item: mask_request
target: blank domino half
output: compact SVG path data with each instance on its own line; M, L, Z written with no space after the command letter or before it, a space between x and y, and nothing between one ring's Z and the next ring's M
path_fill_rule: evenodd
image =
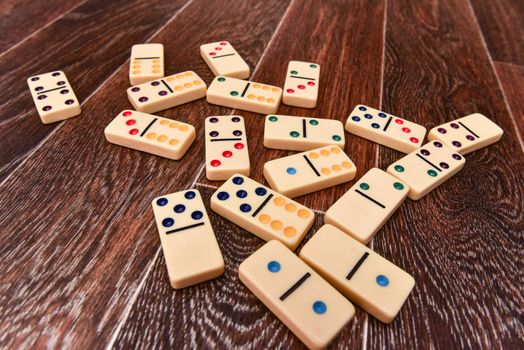
M236 173L249 176L250 170L250 164L244 120L241 116L214 116L206 118L205 123L205 141L206 169L206 177L210 180L225 180Z
M164 77L164 48L162 44L140 44L132 46L130 63L129 76L131 85L136 85Z
M317 102L320 71L320 65L310 62L290 61L288 67L283 94L283 103L287 105L309 108L314 108Z
M462 155L472 152L496 142L502 137L503 131L500 127L482 114L476 113L436 127L430 130L428 137L429 140L439 140Z
M280 103L282 93L282 89L278 87L251 82L234 78L221 76L217 76L210 85L207 91L207 101L212 104L259 113L264 114L271 114L276 112Z
M409 153L421 146L426 132L426 128L420 125L367 106L361 105L357 105L350 115L346 123L345 128L348 132L404 153Z
M208 218L200 193L196 190L187 190L166 195L153 199L152 205L165 259L169 277L172 287L176 289L182 288L215 278L223 274L224 270L224 261L212 227Z
M415 283L413 277L400 268L338 229L331 225L324 225L313 236L300 251L300 257L343 294L383 323L392 322L412 290Z
M196 135L195 129L192 125L153 115L134 111L127 110L122 112L105 128L104 133L108 142L171 159L178 160L183 156L194 140Z
M403 202L408 194L409 187L393 176L377 168L372 168L360 179L340 198L329 208L325 214L325 223L334 225L349 234L363 244L367 244L375 234L384 224Z
M30 77L27 81L32 97L42 122L45 124L51 123L79 115L81 111L80 105L66 76L61 70Z
M313 224L314 214L311 210L296 202L270 189L247 177L237 174L223 184L211 197L211 206L212 210L248 231L267 241L277 239L293 250L296 248Z
M250 68L230 43L226 41L205 44L200 46L200 52L202 57L215 75L226 76L241 79L247 79L250 74Z
M264 139L264 146L268 148L298 151L305 151L324 146L331 145L336 145L343 148L345 144L344 129L342 123L338 120L277 115L268 115L265 120Z
M355 176L356 172L356 168L354 164L339 146L326 146L316 149L296 154L270 161L265 163L263 173L271 188L291 198L306 194L343 183L352 180Z
M274 240L267 243L240 264L239 269L239 278L256 297L265 305L307 346L311 349L323 349L329 344L352 318L355 312L353 305L334 288L280 242Z
M206 84L197 74L191 71L187 71L162 78L164 79L155 80L131 87L127 91L128 97L131 103L137 111L152 113L163 110L205 97L206 91Z
M408 197L413 200L418 200L447 180L463 168L466 160L461 155L444 145L439 141L432 141L411 153L405 156L398 161L392 164L387 168L387 172L399 179L409 186L409 190Z

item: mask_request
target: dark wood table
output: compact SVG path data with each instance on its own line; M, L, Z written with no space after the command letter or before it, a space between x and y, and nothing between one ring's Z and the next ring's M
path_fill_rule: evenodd
M181 161L173 161L110 144L104 138L103 129L121 110L132 108L126 96L130 48L134 43L159 42L165 45L167 74L192 69L209 84L214 76L199 55L199 44L228 39L250 65L254 81L283 86L287 62L294 59L318 62L322 65L319 103L313 111L281 105L279 114L314 116L344 120L357 103L366 104L423 124L428 128L474 112L484 113L506 131L500 142L468 155L464 170L418 202L407 200L370 243L370 247L413 275L417 285L393 324L384 325L358 308L354 319L335 340L332 348L463 349L524 349L523 247L524 159L523 151L524 105L524 1L449 0L433 1L385 0L317 1L293 0L238 1L174 0L107 0L21 1L0 0L0 228L0 348L68 348L73 349L128 348L300 348L304 345L237 280L238 265L264 242L208 210L227 265L224 277L176 292L170 287L150 202L159 195L196 187L207 201L220 183L207 181L204 172L203 120L207 116L239 113L246 119L253 178L263 182L262 167L264 162L290 153L265 149L262 145L264 116L210 105L204 99L158 113L196 125L198 138ZM41 124L25 82L28 76L59 69L66 72L82 105L82 116L50 125ZM357 166L357 179L373 166L384 169L403 154L348 134L345 149ZM323 212L351 186L353 181L297 199L318 212L315 225L306 239L323 223Z

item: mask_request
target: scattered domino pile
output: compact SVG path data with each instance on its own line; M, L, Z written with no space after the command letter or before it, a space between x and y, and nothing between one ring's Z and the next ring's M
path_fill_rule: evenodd
M207 179L226 181L212 196L210 205L213 211L253 234L268 242L239 265L239 279L299 338L310 348L322 348L328 345L354 315L352 301L382 322L391 323L414 287L412 276L365 246L407 197L418 200L461 170L465 163L464 155L498 141L503 133L502 129L481 114L473 114L433 128L428 134L429 143L423 144L427 128L415 123L363 105L357 105L348 118L345 127L348 132L407 154L384 170L372 168L327 210L324 224L302 248L298 257L293 253L313 224L315 213L292 198L353 180L356 173L356 166L344 151L345 142L344 125L338 120L276 115L280 103L305 108L315 108L317 101L321 66L317 63L289 61L284 88L243 80L249 78L250 68L228 41L203 44L199 52L216 77L209 86L194 72L188 71L164 77L164 48L162 44L142 44L132 46L129 75L132 86L126 92L134 109L121 112L104 130L108 142L175 160L181 159L194 141L197 133L192 125L151 114L205 97L209 103L268 115L265 120L264 147L301 152L265 163L263 171L269 188L250 179L250 162L244 117L238 115L210 116L205 121L205 165ZM172 288L183 288L218 277L224 273L224 260L198 190L191 189L154 198L152 204ZM42 123L51 123L81 114L80 105L64 73L57 71L28 78L28 84Z

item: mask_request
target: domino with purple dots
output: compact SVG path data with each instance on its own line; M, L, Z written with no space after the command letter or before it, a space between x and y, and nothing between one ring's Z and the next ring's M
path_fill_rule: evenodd
M356 135L404 153L409 153L420 147L424 139L426 132L426 128L420 125L367 106L361 105L357 105L351 113L347 120L345 127L346 131Z
M288 249L280 241L272 240L263 246L240 264L239 269L239 280L310 349L324 349L348 323L354 316L355 310L352 304L310 267Z
M176 289L182 288L215 278L223 274L224 270L224 261L212 227L205 209L200 193L196 190L188 190L160 196L152 201L152 205L170 280L172 287Z
M500 127L482 114L475 113L445 124L440 125L430 130L428 137L429 140L438 140L463 155L472 152L496 142L502 137L503 131Z
M331 145L269 161L264 164L263 173L271 188L286 196L292 198L317 191L349 181L355 177L356 171L355 165L339 146Z
M239 173L246 176L250 175L250 163L247 144L244 120L241 116L214 116L206 118L205 123L205 146L206 168L206 177L210 180L226 180L234 174Z
M80 105L68 80L63 71L55 71L49 73L33 76L27 79L28 85L35 105L42 122L46 124L52 123L79 115L81 111Z
M411 275L346 234L332 225L323 225L311 238L300 251L300 257L317 272L344 295L382 322L390 324L399 312L415 285L415 281Z
M119 114L105 129L104 132L107 141L122 146L145 152L167 158L176 160L181 159L195 139L196 135L195 129L192 125L150 114L135 111L125 110Z
M243 175L235 174L220 187L211 197L211 207L213 211L229 220L255 235L267 241L275 239L280 241L292 250L296 248L313 224L314 214L310 209L278 193Z
M152 113L173 107L205 97L206 93L206 84L194 71L187 71L159 79L148 82L131 87L127 90L128 99L137 111L148 113Z
M320 65L316 63L297 61L289 61L288 68L283 93L283 103L287 105L308 108L313 108L316 106L318 95L320 71Z
M157 43L152 43L148 44L138 44L132 46L130 63L129 76L131 85L136 85L164 77L164 45Z
M230 43L226 41L219 41L221 42L208 43L200 46L200 54L214 74L216 76L221 75L241 79L247 79L250 74L250 68Z
M276 112L280 103L282 95L282 88L238 79L229 77L217 76L210 85L206 94L208 103L263 114L271 114Z
M431 141L387 167L387 172L400 180L409 186L408 197L413 200L418 200L437 187L461 170L465 163L465 158L455 151L444 145L439 141Z

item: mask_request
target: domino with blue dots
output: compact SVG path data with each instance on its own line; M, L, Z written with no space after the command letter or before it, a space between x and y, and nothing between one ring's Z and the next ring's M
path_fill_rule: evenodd
M405 156L388 167L386 171L402 181L409 186L408 197L413 200L418 200L450 178L462 169L465 163L464 157L439 141L431 141L413 152Z
M300 257L343 294L383 323L391 323L398 313L415 285L414 277L332 225L324 225L313 236L300 251Z
M153 210L161 242L170 281L173 288L178 289L182 288L215 278L223 274L224 270L224 261L212 227L205 209L200 193L196 190L188 190L160 196L152 201Z
M343 148L345 144L344 129L343 124L338 120L281 115L266 115L264 134L264 146L268 148L298 151L305 151L328 145L336 145Z
M323 349L329 344L354 316L355 310L351 303L312 269L279 241L274 240L267 243L240 264L239 269L239 278L256 297L265 305L310 349Z
M324 222L335 226L349 234L363 244L367 244L375 234L384 224L404 201L407 196L409 190L408 186L393 176L377 168L372 168L360 179L341 197L326 211L324 218Z
M271 188L291 198L310 193L346 182L350 181L355 177L356 171L355 165L340 147L334 145L319 148L266 162L264 166L263 173Z
M420 147L424 139L427 129L423 126L407 120L391 115L379 110L363 105L357 105L348 117L345 128L348 132L404 153L408 153Z
M297 247L313 224L314 214L310 209L278 193L243 175L235 174L222 185L211 197L211 209L217 213L255 235L267 241L277 239L293 250Z

